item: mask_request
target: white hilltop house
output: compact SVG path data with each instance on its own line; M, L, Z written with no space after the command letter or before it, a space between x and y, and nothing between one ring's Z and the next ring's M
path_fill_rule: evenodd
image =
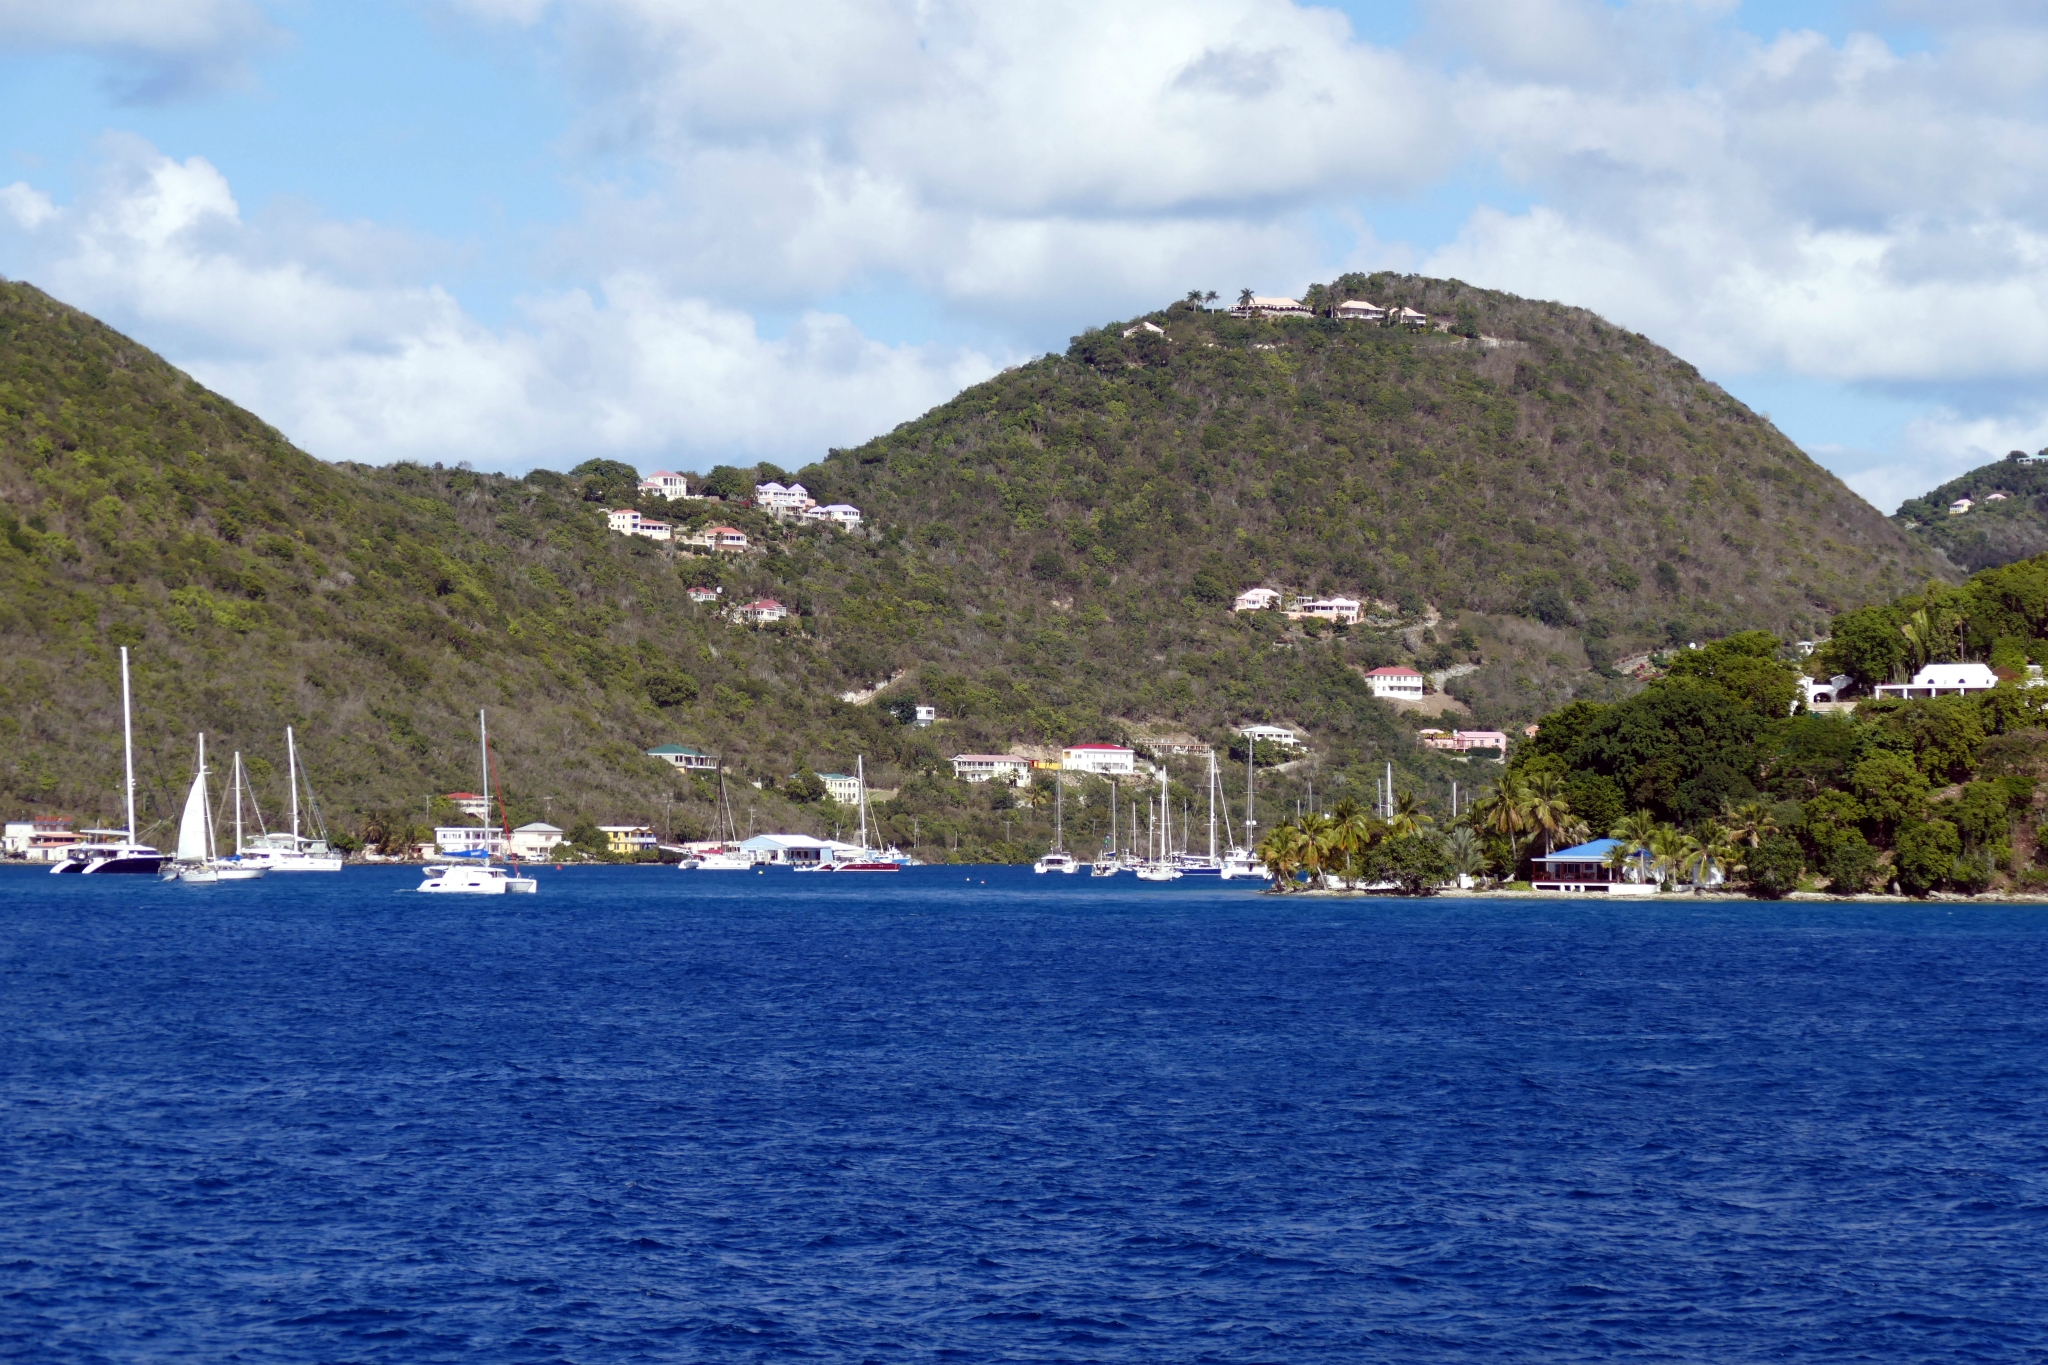
M1420 672L1412 668L1397 665L1375 668L1365 675L1374 697L1401 700L1421 700L1424 695L1424 678Z
M1359 321L1377 324L1384 323L1387 317L1387 310L1366 300L1349 300L1339 304L1335 310L1334 316L1340 321Z
M1254 587L1238 594L1234 602L1233 610L1239 612L1273 609L1280 603L1282 595L1278 590L1266 587Z
M802 517L804 521L831 524L845 530L851 530L859 527L862 521L862 515L858 508L844 504L831 504L822 506L814 506L803 512Z
M1344 625L1356 624L1362 617L1362 603L1358 600L1341 597L1299 599L1282 613L1290 620L1313 618Z
M1079 771L1109 775L1130 774L1136 771L1136 752L1126 746L1104 743L1081 743L1063 748L1060 766L1063 771Z
M1967 514L1975 505L1974 501L1967 497L1956 499L1949 507L1949 514L1953 516Z
M794 483L786 487L778 481L755 485L754 498L756 506L780 518L797 517L816 504L802 484Z
M819 773L819 777L831 799L838 804L851 806L859 804L861 793L861 782L856 776L834 773Z
M608 526L612 532L632 536L637 536L659 541L670 541L673 537L673 529L669 523L642 517L636 509L613 509L608 512Z
M1999 680L1995 672L1985 663L1931 663L1922 667L1909 683L1879 684L1873 690L1877 698L1927 698L1946 695L1962 695L1993 690Z
M1289 750L1300 746L1301 738L1297 733L1284 727L1260 724L1237 727L1235 732L1253 742L1269 742Z
M659 495L671 501L688 498L687 480L685 476L676 472L663 470L651 474L637 485L637 489L641 494L651 496Z
M1031 759L1020 755L960 754L951 758L955 779L970 783L1000 781L1019 786L1029 785L1031 770Z
M1259 317L1310 317L1314 314L1296 298L1280 296L1254 296L1247 302L1241 303L1230 310L1233 316L1244 318Z

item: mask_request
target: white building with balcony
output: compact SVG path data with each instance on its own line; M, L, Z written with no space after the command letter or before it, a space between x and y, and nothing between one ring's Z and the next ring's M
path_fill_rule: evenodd
M1065 771L1078 771L1104 775L1117 775L1130 774L1136 772L1136 753L1128 747L1103 743L1084 743L1063 748L1060 767Z
M1879 684L1873 690L1876 698L1928 698L1947 695L1963 695L1992 690L1999 681L1994 671L1985 663L1931 663L1922 667L1910 682L1898 684Z
M823 522L847 530L855 529L862 524L862 513L856 508L843 503L812 507L802 514L803 520L810 522Z
M951 759L956 780L971 783L1002 781L1018 786L1027 785L1030 779L1031 759L1015 755L960 754Z
M1417 670L1404 666L1385 666L1371 670L1365 676L1374 697L1398 700L1421 700L1424 695L1424 677Z

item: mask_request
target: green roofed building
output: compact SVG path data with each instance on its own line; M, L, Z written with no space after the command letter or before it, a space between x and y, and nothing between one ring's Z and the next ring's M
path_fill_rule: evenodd
M718 766L718 759L697 749L671 744L646 750L648 756L663 760L680 769L689 770L715 771Z

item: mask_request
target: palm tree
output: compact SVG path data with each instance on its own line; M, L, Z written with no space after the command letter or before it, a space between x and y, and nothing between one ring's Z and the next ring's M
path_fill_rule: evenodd
M1697 892L1705 889L1711 881L1715 871L1720 871L1724 877L1741 870L1738 850L1718 823L1710 820L1702 823L1696 832L1682 836L1680 863L1683 874Z
M1471 828L1461 826L1450 831L1442 842L1450 872L1461 879L1476 876L1485 870L1485 855L1481 842Z
M1525 812L1526 800L1520 780L1511 775L1506 775L1469 810L1470 817L1475 828L1504 836L1508 840L1511 864L1519 864L1518 839L1528 828Z
M1260 841L1257 851L1258 857L1270 874L1275 888L1282 891L1298 890L1297 874L1303 870L1307 853L1307 838L1298 825L1291 823L1275 825Z
M1418 798L1411 792L1403 792L1398 796L1392 819L1386 823L1390 834L1410 836L1418 834L1434 824L1433 817L1423 812Z
M1569 802L1564 793L1562 784L1552 772L1541 772L1525 787L1526 819L1529 829L1542 831L1545 842L1544 852L1546 856L1555 849L1557 837L1563 830L1571 815Z
M1238 300L1238 308L1248 308L1255 296L1254 291L1248 287L1241 290Z
M1609 832L1609 837L1618 841L1605 860L1609 868L1628 870L1631 880L1640 880L1645 870L1642 854L1652 851L1662 827L1648 811L1638 810L1617 823Z
M1755 849L1766 839L1777 833L1778 829L1770 804L1760 799L1739 805L1730 805L1724 812L1722 828L1730 841Z
M1205 306L1212 304L1219 298L1217 291L1209 290L1203 294L1202 301Z
M1320 889L1327 889L1330 871L1345 867L1346 839L1341 823L1330 813L1304 815L1299 822L1306 842L1307 854L1306 863Z
M1660 881L1675 881L1684 858L1686 838L1672 826L1656 825L1647 845L1653 860L1652 866L1657 871Z

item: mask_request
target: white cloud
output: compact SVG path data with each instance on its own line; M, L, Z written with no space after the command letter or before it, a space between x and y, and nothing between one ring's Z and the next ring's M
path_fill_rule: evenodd
M598 292L566 291L529 298L519 325L493 330L478 323L439 287L376 279L348 268L368 256L351 239L383 236L381 229L321 222L246 223L224 176L202 158L175 161L130 138L110 143L106 171L82 203L61 208L25 185L0 190L0 250L54 294L168 349L197 378L256 411L314 453L329 459L470 461L483 468L563 467L596 454L647 464L769 458L794 466L907 419L995 369L995 361L967 350L874 343L840 317L808 312L781 338L763 338L747 314L686 296L630 271L608 274Z
M137 103L153 102L199 89L246 80L246 61L254 53L273 45L281 36L251 0L0 0L0 53L12 49L85 51L109 62L109 84L120 98Z

